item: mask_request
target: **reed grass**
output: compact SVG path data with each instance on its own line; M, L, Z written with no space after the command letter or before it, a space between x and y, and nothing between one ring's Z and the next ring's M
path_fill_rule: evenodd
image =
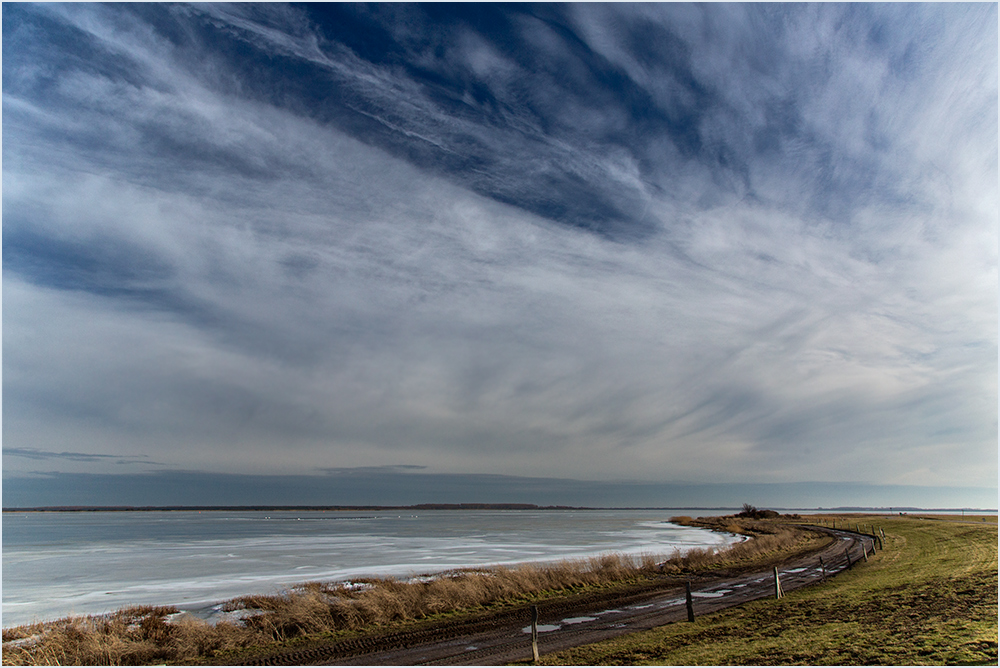
M506 604L524 603L541 596L609 586L748 562L786 552L809 542L807 533L787 525L730 518L697 520L676 517L674 521L747 535L751 538L725 550L697 549L663 558L652 555L603 554L595 557L544 564L533 563L454 572L406 581L389 578L372 578L349 584L308 582L280 595L239 597L225 603L223 610L248 612L242 619L213 625L189 616L168 620L178 609L169 607L131 607L108 615L65 618L54 622L3 629L3 665L138 665L154 663L194 663L224 653L269 646L298 638L348 631L357 631L442 614Z

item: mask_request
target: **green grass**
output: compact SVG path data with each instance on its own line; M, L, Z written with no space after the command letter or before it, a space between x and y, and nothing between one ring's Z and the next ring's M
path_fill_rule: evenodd
M887 537L886 550L823 584L790 593L780 600L767 599L697 619L694 623L679 623L541 657L544 664L565 665L942 665L997 665L998 586L997 571L997 524L966 517L966 521L897 517L862 517L857 521L883 527Z

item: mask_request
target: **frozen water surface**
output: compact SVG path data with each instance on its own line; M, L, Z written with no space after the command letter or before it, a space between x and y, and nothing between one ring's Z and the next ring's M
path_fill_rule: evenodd
M735 541L733 536L668 523L669 516L706 514L700 511L514 511L476 511L364 512L134 512L4 513L3 524L2 625L8 626L78 614L102 613L132 604L176 605L181 610L199 610L229 598L252 593L274 593L305 581L348 581L370 576L414 577L456 568L588 557L607 552L667 557L677 550L708 547L720 548Z

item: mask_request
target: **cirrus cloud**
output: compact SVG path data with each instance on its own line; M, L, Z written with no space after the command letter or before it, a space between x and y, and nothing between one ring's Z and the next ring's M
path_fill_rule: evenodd
M409 464L429 473L712 482L885 482L913 485L996 485L997 42L995 5L777 5L585 5L489 5L15 5L4 11L4 452L93 452L76 464L97 475L110 458L148 457L175 469L224 474L300 474ZM16 458L5 460L5 476L21 472Z

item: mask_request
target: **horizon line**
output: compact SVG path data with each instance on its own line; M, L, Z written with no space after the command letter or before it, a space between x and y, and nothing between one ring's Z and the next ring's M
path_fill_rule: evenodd
M246 504L236 505L182 505L176 504L152 506L117 505L100 506L94 505L79 505L2 507L2 513L29 512L131 512L180 511L332 511L430 510L738 510L742 508L737 506L593 506L541 505L526 503L472 503L437 503L394 505L356 505L334 504L321 505L307 504L277 505L273 504L259 505ZM773 507L769 509L784 511L909 511L998 512L997 508L947 507L926 508L911 506L845 506L825 507L819 506L814 508L798 507Z

